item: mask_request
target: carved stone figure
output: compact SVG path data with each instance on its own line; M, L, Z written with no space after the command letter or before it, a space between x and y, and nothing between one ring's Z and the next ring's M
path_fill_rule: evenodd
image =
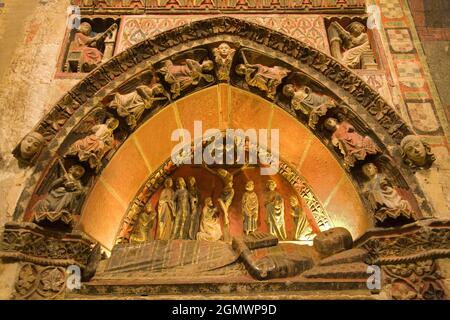
M74 214L78 214L79 201L80 197L84 194L85 190L80 180L85 172L84 168L78 165L73 165L66 173L61 163L61 166L64 171L64 175L51 183L49 192L45 196L45 197L37 202L34 208L34 215L33 220L38 223L46 221L52 223L59 221L69 226L72 223Z
M267 185L268 191L266 195L266 199L265 204L269 228L269 232L280 240L286 240L287 238L285 227L284 211L284 201L282 197L276 190L277 185L274 180L268 180Z
M324 124L326 129L332 132L331 141L334 146L339 148L344 157L344 165L346 169L352 168L357 160L364 160L367 155L376 154L382 152L370 137L360 135L351 124L345 121L338 123L335 118L327 118Z
M171 85L171 92L174 98L178 97L181 93L184 90L191 86L197 86L203 78L206 82L211 82L214 80L213 76L204 73L213 70L214 66L213 62L210 60L205 60L201 63L191 59L186 59L184 65L174 65L171 60L166 60L163 67L157 71L164 76L164 80Z
M338 22L333 21L328 29L328 34L330 42L331 54L345 65L353 69L357 69L362 68L361 64L364 54L373 57L367 33L363 24L359 22L353 22L347 27L348 31L343 28Z
M236 70L237 74L245 77L245 82L250 86L255 87L266 93L268 98L274 100L277 88L283 80L291 71L283 67L277 66L271 67L265 66L261 64L252 64L248 63L246 59L244 54L242 54L244 62L244 64L237 65Z
M296 90L292 84L288 84L283 87L283 92L287 97L291 98L291 105L294 110L299 110L305 115L309 117L308 124L313 130L322 116L326 115L327 111L331 109L336 107L335 101L329 97L325 95L320 95L314 92L308 87L304 86Z
M200 192L197 186L195 177L189 177L188 181L189 183L188 192L189 190L189 199L191 211L189 227L189 231L188 235L190 240L195 240L199 229L201 211L200 204Z
M401 141L402 157L405 163L413 169L428 169L436 159L434 155L431 151L429 144L420 139L420 137L412 135L408 135Z
M241 201L242 209L242 213L244 221L244 232L247 236L250 233L255 232L257 228L258 215L259 209L259 204L257 195L254 191L254 181L248 181L245 187L246 191L244 193Z
M232 48L226 43L221 43L218 47L213 49L214 58L216 63L217 67L216 73L219 80L228 80L232 62L234 55L236 50Z
M35 161L39 154L44 144L45 140L43 136L40 133L32 131L34 132L29 132L21 142L19 148L18 156L19 160L27 164L31 164Z
M379 172L377 167L372 163L367 163L362 166L362 170L364 174L368 179L368 180L364 186L363 192L368 199L378 223L383 223L388 218L396 219L400 217L406 218L407 220L416 219L415 215L408 201L404 199L397 189L385 174Z
M73 41L70 46L68 54L68 59L65 71L69 71L70 65L71 63L75 62L77 67L77 72L89 72L99 65L102 62L103 54L100 50L101 46L104 42L105 39L111 31L117 29L117 25L113 24L107 31L98 34L94 36L91 36L92 32L92 26L87 22L82 22L76 33Z
M130 237L130 243L143 243L147 241L149 237L149 230L153 228L156 218L156 213L152 207L151 202L148 202L145 206L139 217L135 226L133 232Z
M190 212L190 202L189 193L186 188L186 184L184 178L180 177L177 180L177 189L174 194L175 210L175 219L173 228L172 233L172 239L187 239L188 237L189 226Z
M294 238L296 240L309 240L311 235L313 234L312 230L309 224L306 216L302 209L296 196L292 196L288 199L292 210L291 214L293 218L295 227Z
M222 236L222 232L218 217L216 215L218 211L216 207L214 207L211 196L205 199L204 206L202 212L202 217L200 226L200 230L197 234L197 240L216 241L220 240Z
M105 154L113 148L114 144L114 137L113 132L119 126L119 121L113 117L106 120L105 124L99 124L94 126L91 130L92 134L81 139L72 144L67 153L67 155L76 155L81 162L88 161L90 167L98 169Z
M165 180L164 184L164 188L161 193L158 202L158 223L157 240L170 240L171 236L173 221L175 217L175 207L174 198L173 181L170 177Z
M123 94L115 93L113 101L110 103L109 107L116 110L119 116L125 119L126 122L131 129L134 129L141 118L145 110L152 108L155 102L159 100L164 100L168 99L167 93L161 84L155 84L151 86L143 85L138 86L135 91L127 94Z

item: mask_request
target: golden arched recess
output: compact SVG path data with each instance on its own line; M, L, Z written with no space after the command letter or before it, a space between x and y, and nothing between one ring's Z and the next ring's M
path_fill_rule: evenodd
M108 248L112 247L123 217L136 194L148 178L169 156L176 143L169 140L172 131L178 128L186 128L193 134L193 120L202 120L204 130L211 128L241 128L245 130L249 128L271 128L280 130L280 156L303 175L332 220L334 226L343 226L350 230L354 238L361 236L370 225L367 213L352 182L330 151L307 128L286 112L265 100L255 95L225 84L220 84L197 92L177 101L153 116L134 132L116 153L102 173L85 202L79 228Z

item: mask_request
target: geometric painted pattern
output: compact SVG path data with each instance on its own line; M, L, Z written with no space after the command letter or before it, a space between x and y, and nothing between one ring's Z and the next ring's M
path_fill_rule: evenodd
M425 81L422 75L420 65L415 61L410 61L408 62L398 62L397 66L399 78L400 82L404 85L411 88L420 88L424 86Z
M273 15L260 15L246 16L229 14L229 16L244 20L264 26L273 30L281 32L305 43L325 53L330 53L323 20L319 15L297 15L293 14ZM115 54L123 51L135 44L143 40L154 36L168 30L200 20L212 17L207 15L190 15L180 16L164 15L152 16L139 15L135 16L123 16L123 29L119 31L118 38Z
M401 6L398 0L380 0L381 10L383 14L386 18L392 19L401 18L404 16Z
M386 29L387 34L391 48L394 53L410 53L414 51L414 46L408 29L404 28L399 28L401 29Z

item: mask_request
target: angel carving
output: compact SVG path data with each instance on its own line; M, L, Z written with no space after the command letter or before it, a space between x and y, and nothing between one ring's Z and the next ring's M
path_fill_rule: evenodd
M70 227L73 222L73 215L79 213L81 199L87 189L82 185L81 180L85 172L84 168L78 165L73 165L67 171L60 160L58 160L59 167L55 168L54 172L50 174L53 179L49 179L48 183L44 183L40 189L45 195L42 199L37 202L33 209L33 220L37 223L53 223L60 222Z
M163 75L165 81L171 85L171 92L174 98L178 97L184 90L191 86L197 86L203 78L207 83L214 82L214 76L205 73L214 69L213 61L205 59L202 63L192 59L185 59L184 63L180 65L175 64L170 60L164 61L164 66L157 71Z
M384 173L380 172L377 166L372 163L367 163L362 166L362 171L367 180L364 185L363 191L367 199L374 214L377 224L384 224L386 220L395 220L402 218L408 222L410 222L417 219L417 215L412 209L411 205L402 193L407 187L406 183L403 183L405 185L402 189L402 184L389 179Z
M116 118L111 117L102 123L97 123L87 130L82 127L77 131L88 135L75 141L69 148L66 154L76 156L82 162L88 162L90 167L97 170L99 169L103 158L115 145L114 131L118 128L119 122ZM89 126L89 121L84 122Z
M327 118L324 124L325 128L332 133L331 140L333 146L338 147L344 158L344 167L348 170L355 165L356 160L365 160L368 155L373 155L382 151L379 148L370 137L362 135L356 131L353 125L346 121L339 122L334 118Z
M115 109L120 117L124 118L128 126L132 129L134 129L141 118L145 110L150 109L155 105L155 102L163 100L170 100L170 98L162 85L158 83L151 85L138 85L134 91L125 94L115 93L112 101L109 106L110 108Z
M278 66L270 67L260 64L250 64L247 59L242 50L241 53L244 63L237 65L236 70L237 74L245 77L245 80L248 85L255 87L266 93L268 98L274 100L277 88L281 84L282 80L291 72L286 68Z

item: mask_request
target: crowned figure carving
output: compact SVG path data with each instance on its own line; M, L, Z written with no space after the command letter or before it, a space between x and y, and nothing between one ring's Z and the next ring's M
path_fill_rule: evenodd
M81 179L85 172L84 168L82 166L76 165L71 166L67 172L61 162L59 163L64 173L64 174L52 182L47 193L42 199L37 202L33 210L34 214L32 219L37 223L52 223L61 222L67 226L71 226L73 221L73 215L78 214L79 208L79 201L81 197L86 191L81 182Z

